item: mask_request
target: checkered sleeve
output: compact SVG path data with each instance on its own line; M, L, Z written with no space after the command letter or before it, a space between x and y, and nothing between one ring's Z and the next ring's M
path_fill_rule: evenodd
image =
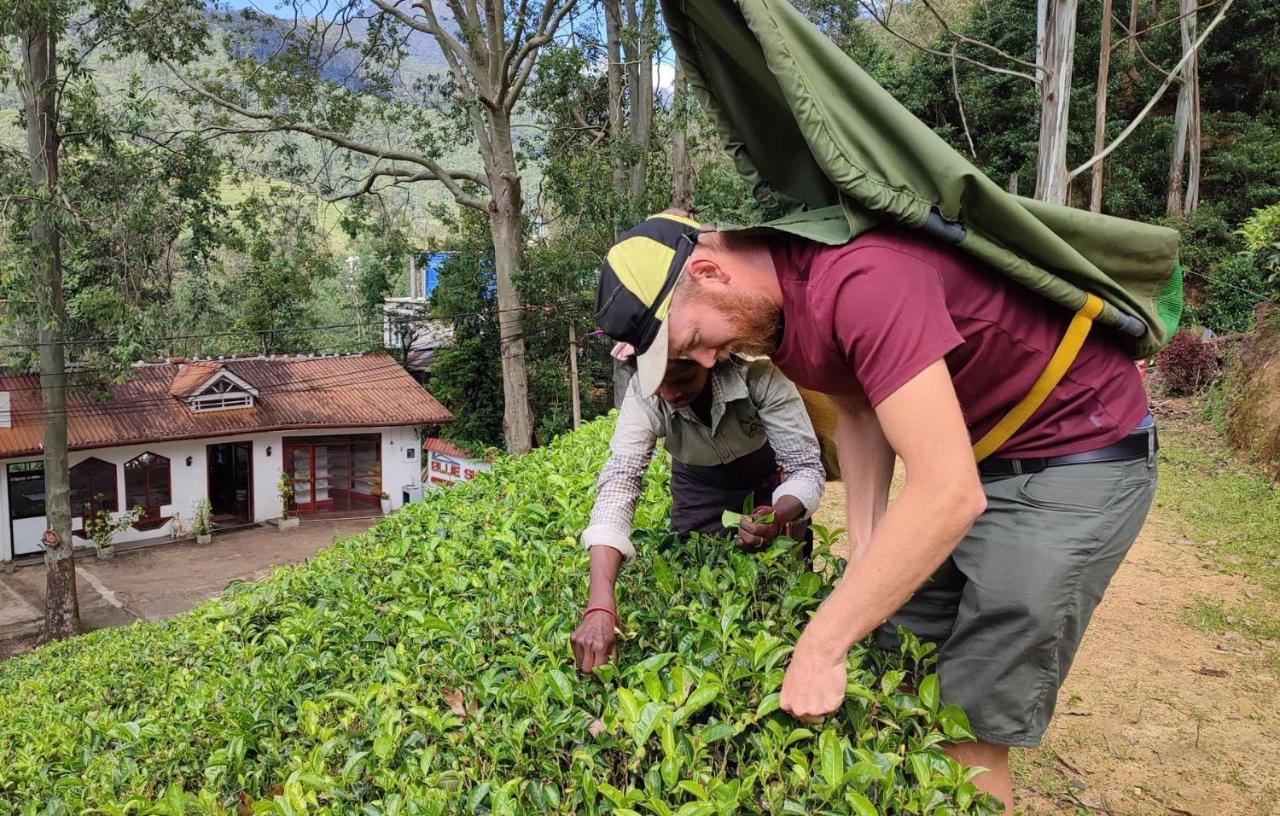
M749 383L752 397L779 465L783 471L786 480L774 491L773 499L775 503L784 495L793 496L804 505L806 519L815 512L825 491L826 473L821 463L819 443L802 399L795 385L770 365L762 365L754 371Z
M580 537L585 547L610 546L622 553L625 563L633 561L636 555L631 536L635 506L642 489L643 477L649 466L660 430L659 421L644 403L634 380L622 404L610 445L611 453L600 474L590 524Z

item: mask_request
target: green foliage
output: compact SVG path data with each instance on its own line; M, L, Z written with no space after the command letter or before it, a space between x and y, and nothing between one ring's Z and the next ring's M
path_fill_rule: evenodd
M143 510L139 507L135 507L118 515L104 508L91 509L83 518L83 528L86 536L98 550L110 550L116 535L132 526L143 516Z
M293 481L287 471L282 470L276 482L277 493L281 501L282 509L282 518L287 519L292 517L295 511L291 506L295 495L295 491Z
M1273 292L1280 294L1280 203L1256 211L1241 226L1236 234L1244 241L1246 257L1251 268L1258 273L1263 284L1271 288Z
M1241 463L1215 435L1177 427L1162 428L1161 473L1158 498L1160 506L1170 511L1180 534L1185 535L1223 571L1247 575L1255 581L1261 596L1224 608L1216 604L1200 604L1188 613L1195 625L1216 631L1230 629L1258 639L1272 667L1280 667L1280 651L1275 640L1280 629L1280 573L1274 568L1278 553L1275 532L1280 526L1280 487L1256 466Z
M487 226L479 215L463 212L454 223L453 239L441 248L453 253L443 265L431 301L432 314L439 319L451 319L454 335L453 345L436 353L426 386L454 415L454 421L443 428L441 434L447 439L474 440L486 445L503 445L503 393L495 281L493 274L492 247L488 240Z
M212 533L213 526L211 504L207 498L201 498L194 504L190 530L191 534L198 536L208 535Z
M170 621L99 632L0 664L0 684L23 703L0 711L0 799L22 814L111 813L202 814L358 814L680 814L779 813L996 814L963 769L941 754L940 742L973 738L963 712L941 703L930 650L909 637L896 655L860 646L850 656L846 701L825 723L806 727L777 710L784 664L801 627L830 589L832 577L803 570L786 542L751 558L720 539L674 544L665 531L667 488L658 462L638 512L642 558L624 577L619 662L583 679L575 675L568 639L581 605L587 557L574 539L588 518L594 474L607 452L612 423L599 423L385 519L372 531Z

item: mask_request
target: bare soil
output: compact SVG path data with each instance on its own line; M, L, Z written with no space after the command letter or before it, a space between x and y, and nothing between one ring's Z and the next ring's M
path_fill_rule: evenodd
M1200 599L1236 605L1253 596L1248 578L1220 573L1182 534L1177 509L1158 503L1096 612L1059 699L1056 714L1040 749L1014 752L1018 812L1032 816L1055 814L1125 816L1273 816L1280 813L1280 680L1268 666L1261 646L1231 632L1202 632L1185 623L1185 611ZM831 483L816 520L831 527L844 527L844 485Z

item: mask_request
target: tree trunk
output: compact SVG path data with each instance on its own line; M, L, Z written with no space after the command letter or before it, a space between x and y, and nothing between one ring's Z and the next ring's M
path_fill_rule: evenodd
M671 202L671 207L690 212L692 206L692 168L687 145L687 119L685 115L685 81L682 69L677 61L675 67L672 102L674 117L671 154L673 188Z
M1170 159L1167 194L1166 211L1168 215L1180 215L1185 213L1183 196L1185 164L1194 106L1194 88L1196 57L1192 56L1184 65L1181 74L1181 83L1174 116L1175 137ZM1183 17L1180 24L1183 56L1195 46L1194 21L1192 17ZM1179 13L1185 15L1194 10L1196 6L1195 0L1180 0ZM1196 166L1197 173L1199 163L1197 155Z
M1095 109L1094 155L1100 154L1105 147L1107 100L1110 60L1112 21L1112 0L1103 0L1102 21L1100 36L1100 47ZM1101 212L1102 205L1103 173L1104 162L1098 161L1092 169L1090 208L1091 212Z
M1184 72L1184 76L1190 85L1190 111L1187 134L1187 148L1189 156L1183 212L1189 214L1198 210L1201 167L1201 113L1198 68L1198 52L1193 52ZM1190 14L1183 21L1183 47L1187 50L1192 50L1197 37L1196 2L1184 0L1184 14Z
M1127 41L1127 55L1129 60L1133 60L1136 56L1137 42L1136 36L1138 23L1140 0L1131 0L1128 27L1129 38Z
M648 158L652 128L654 100L653 73L653 32L656 9L655 0L633 0L626 0L625 7L629 16L630 38L623 42L628 54L628 95L630 102L629 137L633 152L628 193L635 204L641 202L646 187Z
M65 304L63 299L59 231L48 210L55 204L58 181L57 80L56 35L45 26L24 35L23 56L25 119L30 176L38 203L32 227L32 254L36 261L40 379L42 397L45 494L45 512L49 530L57 537L53 547L45 543L45 563L48 571L44 623L41 641L65 638L78 633L80 625L72 545L68 456L67 447L66 377L64 349Z
M504 113L491 112L489 116L493 166L488 173L492 194L489 217L494 250L504 397L504 434L508 453L521 454L531 450L533 439L533 418L529 400L521 299L514 282L523 265L523 224L521 180L516 167L509 120Z
M617 195L622 196L626 189L626 173L620 148L624 141L623 86L622 72L621 15L619 0L605 0L608 102L609 133L611 144L613 189Z
M1065 205L1068 185L1066 154L1075 33L1078 0L1038 0L1037 22L1039 35L1037 46L1038 63L1045 69L1040 72L1041 121L1037 158L1036 199Z

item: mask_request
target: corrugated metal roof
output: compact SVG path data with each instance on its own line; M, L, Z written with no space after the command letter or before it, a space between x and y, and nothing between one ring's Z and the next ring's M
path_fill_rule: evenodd
M262 357L147 364L135 367L123 383L110 386L105 401L78 392L68 397L69 449L74 450L278 430L348 427L431 425L452 421L452 414L388 355L382 352L360 355L323 357ZM11 394L12 427L0 429L0 459L36 454L41 451L43 409L38 374L0 373L0 390ZM253 408L199 412L191 411L184 400L172 395L177 380L179 394L196 386L190 382L199 372L202 382L221 368L248 382L260 392Z
M171 396L180 397L188 397L215 374L224 369L222 362L199 360L197 361L183 361L177 364L177 371L172 378L168 392Z

